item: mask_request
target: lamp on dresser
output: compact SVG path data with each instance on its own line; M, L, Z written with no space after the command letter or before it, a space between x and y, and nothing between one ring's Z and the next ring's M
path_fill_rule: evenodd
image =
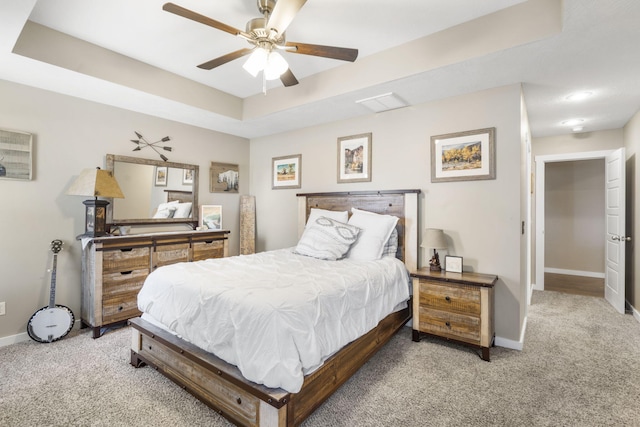
M89 237L95 237L107 234L106 225L106 208L110 203L106 200L99 200L98 197L111 198L125 198L114 176L112 171L103 170L98 167L94 169L84 169L66 192L67 195L74 195L94 197L83 202L86 207L85 214L85 232L82 236Z
M433 249L433 255L429 262L431 271L441 271L441 267L439 258L439 254L437 253L437 249L444 249L448 248L446 238L442 229L427 228L424 233L422 241L420 247L429 249Z

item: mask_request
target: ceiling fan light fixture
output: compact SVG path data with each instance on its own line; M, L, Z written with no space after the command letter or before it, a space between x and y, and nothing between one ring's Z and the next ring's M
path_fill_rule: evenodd
M254 77L256 77L260 71L264 69L268 61L269 54L265 49L261 48L256 48L251 54L246 62L244 63L243 68L248 72Z
M268 55L268 59L265 69L264 67L265 78L268 80L272 80L279 79L282 74L288 69L288 64L284 58L277 52L273 51Z

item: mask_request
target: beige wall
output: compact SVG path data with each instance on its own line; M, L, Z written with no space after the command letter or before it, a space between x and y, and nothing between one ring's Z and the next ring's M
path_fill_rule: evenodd
M627 196L626 205L626 236L630 236L633 239L627 244L626 251L626 264L627 268L626 283L626 298L634 308L634 314L640 322L640 268L636 267L640 264L640 253L634 248L640 240L640 234L638 230L638 224L640 224L640 201L636 193L638 188L640 188L639 164L640 146L640 111L632 117L624 128L624 143L626 155L626 192Z
M257 214L258 250L267 250L296 245L297 238L296 217L296 192L306 192L420 188L421 229L428 227L442 228L451 240L450 254L463 256L465 270L496 274L500 277L496 290L496 331L498 338L519 341L526 303L521 278L520 240L521 154L521 101L519 84L405 108L251 140L251 191L256 197ZM437 183L430 183L430 136L481 128L496 127L497 175L496 180ZM372 132L372 183L337 184L337 137ZM295 190L271 190L271 158L294 154L302 154L302 188ZM419 262L424 266L429 255L422 251Z
M605 164L604 159L547 163L545 174L545 268L604 274L605 252L603 236L606 234L605 223Z
M80 244L74 237L84 232L84 208L81 197L64 195L65 191L82 169L97 166L104 167L106 153L146 158L160 159L152 150L133 153L131 140L136 130L154 141L169 134L173 151L168 156L171 161L200 165L199 200L201 204L223 204L224 228L230 229L230 253L237 254L239 250L239 194L209 193L209 165L211 161L240 164L240 193L249 192L249 140L73 98L0 80L0 128L34 133L34 179L30 181L0 180L0 235L2 239L2 255L0 259L0 301L6 302L6 315L0 317L0 345L24 337L27 321L36 310L48 303L50 279L49 269L52 261L49 245L52 240L61 239L66 243L58 258L56 302L70 307L76 316L80 316Z

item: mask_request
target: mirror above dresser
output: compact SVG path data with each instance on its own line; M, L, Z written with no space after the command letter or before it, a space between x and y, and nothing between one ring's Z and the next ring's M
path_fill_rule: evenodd
M106 159L106 169L112 171L124 195L124 199L110 199L111 204L107 208L107 223L112 226L133 225L176 224L187 224L195 228L198 223L198 195L199 167L195 165L107 154Z

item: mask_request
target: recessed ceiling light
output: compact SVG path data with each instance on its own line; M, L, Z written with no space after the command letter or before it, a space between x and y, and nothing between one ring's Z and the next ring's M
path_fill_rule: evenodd
M562 125L569 126L573 126L578 125L584 122L584 119L571 119L561 122Z
M593 92L587 91L582 91L584 92L579 92L573 93L567 96L565 99L569 101L581 101L593 95Z

